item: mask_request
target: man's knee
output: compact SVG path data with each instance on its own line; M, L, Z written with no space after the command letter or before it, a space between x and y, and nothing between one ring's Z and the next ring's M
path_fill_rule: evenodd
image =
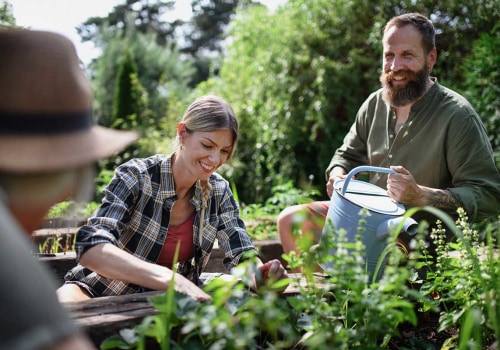
M301 205L295 205L286 208L282 210L279 214L277 218L277 223L278 227L282 227L284 225L290 226L293 221L296 214L301 211Z

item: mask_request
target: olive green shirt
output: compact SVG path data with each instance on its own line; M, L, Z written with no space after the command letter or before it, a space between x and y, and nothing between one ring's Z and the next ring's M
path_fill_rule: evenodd
M395 112L383 101L381 89L371 94L360 108L355 121L345 138L343 144L335 153L327 169L327 175L333 167L340 166L348 171L360 165L369 165L381 167L402 166L409 170L418 184L429 187L449 190L456 199L462 203L471 221L498 214L500 210L500 176L494 160L492 148L482 121L467 100L455 92L438 84L437 80L433 78L435 82L422 98L413 105L406 123L398 133L394 131L396 119ZM386 188L386 173L370 173L370 182L382 188Z

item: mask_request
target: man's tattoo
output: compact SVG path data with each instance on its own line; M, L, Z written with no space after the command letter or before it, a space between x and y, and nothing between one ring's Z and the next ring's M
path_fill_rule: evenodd
M433 191L430 195L428 200L429 202L428 204L437 208L444 209L450 209L454 210L458 208L463 206L462 203L455 198L450 191L446 190L441 190L437 191Z

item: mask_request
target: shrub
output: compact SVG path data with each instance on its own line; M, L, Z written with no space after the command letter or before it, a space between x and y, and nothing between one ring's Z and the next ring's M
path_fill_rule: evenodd
M423 293L433 293L441 310L440 315L440 331L453 327L458 327L458 339L452 338L448 343L457 344L460 349L483 349L486 344L490 344L500 337L500 263L496 248L498 244L498 232L500 220L490 222L486 227L483 236L471 227L464 211L459 209L459 218L456 223L457 241L451 244L446 244L443 238L446 232L440 227L431 233L433 240L438 244L438 254L436 263L428 274L422 289Z
M289 296L281 296L275 292L277 285L265 286L256 297L247 287L249 271L256 271L253 261L249 260L234 269L232 282L216 280L208 284L204 289L213 296L210 302L197 302L181 295L166 294L151 301L161 314L146 318L140 326L122 331L120 335L103 342L102 349L108 349L118 345L123 349L143 349L148 339L161 345L162 349L176 348L207 349L291 349L295 348L318 349L378 349L386 346L392 337L398 334L398 326L404 322L417 323L415 302L423 306L427 311L432 306L420 292L409 287L407 282L412 276L411 264L404 267L400 265L404 256L399 249L391 249L391 258L381 279L371 283L363 261L364 248L360 240L348 242L343 231L332 230L325 243L314 251L308 251L292 260L304 267L305 286L295 275L292 282L298 286L298 294ZM336 268L329 270L330 275L317 279L313 268L318 263L333 262ZM394 248L396 237L394 233L388 246ZM321 254L335 248L338 254Z

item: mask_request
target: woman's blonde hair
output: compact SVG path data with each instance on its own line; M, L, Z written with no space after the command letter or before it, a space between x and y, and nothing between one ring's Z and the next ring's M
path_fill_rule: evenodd
M187 108L181 121L183 123L188 134L195 132L209 132L224 129L228 129L232 131L233 141L228 160L233 156L239 134L239 126L233 110L229 103L219 96L211 95L206 95L197 99ZM202 205L199 228L199 243L201 247L205 211L207 207L210 194L212 188L209 181L199 181L202 188L202 197L201 201ZM179 135L177 135L177 143L180 144L179 139Z

